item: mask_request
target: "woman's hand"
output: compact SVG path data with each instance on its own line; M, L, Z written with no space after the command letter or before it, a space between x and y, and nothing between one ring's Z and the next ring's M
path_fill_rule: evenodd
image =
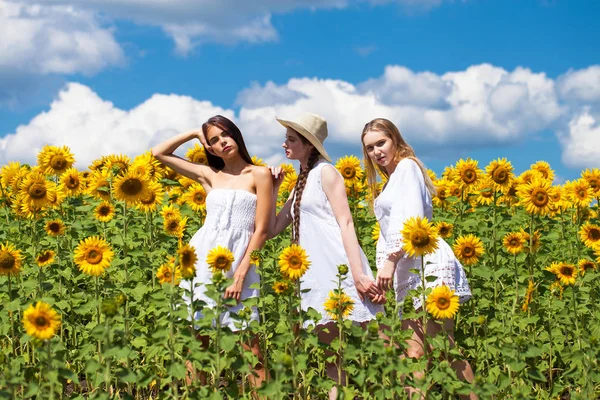
M361 274L358 278L354 279L354 283L360 298L363 302L365 297L369 298L373 303L377 304L381 304L385 303L385 294L376 284L371 278L364 274Z
M392 288L394 274L395 272L396 264L389 261L387 261L384 266L384 267L379 270L377 276L377 285L382 291L386 291Z
M230 298L235 299L239 304L241 297L241 293L243 288L244 278L239 278L241 277L234 276L234 283L228 287L226 288L224 296L225 299Z
M268 167L271 173L273 181L273 188L274 192L277 192L283 181L285 174L285 172L281 167L277 166L270 166Z

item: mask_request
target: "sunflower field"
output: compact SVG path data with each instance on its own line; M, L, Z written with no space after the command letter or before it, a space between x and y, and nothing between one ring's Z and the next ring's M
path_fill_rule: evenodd
M475 394L482 398L592 399L600 397L600 284L597 273L600 254L600 221L598 217L600 170L583 170L580 178L560 185L553 183L553 169L541 160L518 175L508 160L499 158L483 168L475 159L460 160L438 176L429 171L436 188L433 221L417 220L405 225L404 239L415 256L423 254L418 241L410 242L413 230L425 231L429 239L447 240L465 268L474 297L459 306L456 297L447 287L417 291L412 295L426 298L426 309L415 312L410 295L403 304L396 304L389 292L384 314L362 328L346 319L354 306L339 284L349 269L338 265L338 285L324 305L339 326L337 337L329 345L319 341L313 327L300 329L304 321L319 319L315 310L299 311L299 281L312 260L298 247L290 246L288 231L269 242L251 257L261 276L260 297L247 300L236 318L244 329L237 333L221 328L217 315L234 300L221 297L228 281L223 274L233 262L228 249L216 248L208 258L215 275L207 292L218 304L213 309L192 298L192 311L202 310L204 317L191 325L184 296L190 295L177 283L194 276L197 255L187 243L204 221L206 193L201 185L163 166L147 152L133 159L122 155L107 155L93 162L85 172L73 168L75 157L67 147L45 146L39 154L37 166L11 162L0 169L0 314L0 398L82 398L103 399L232 398L325 399L336 382L327 376L328 365L337 361L338 398L408 398L411 389L430 399L448 399ZM359 239L374 268L374 251L379 229L368 206L370 200L360 160L352 156L340 158L335 165L344 177ZM405 357L410 330L401 330L400 309L404 318L455 319L455 343L449 343L445 334L427 338L424 358ZM253 385L257 355L247 349L250 342L259 343L267 378L260 388ZM296 173L291 165L283 165L287 172L277 205L281 207L295 183ZM474 385L459 379L452 366L467 360L476 372ZM185 156L195 163L207 162L202 148L196 145ZM260 322L249 320L253 308L259 310Z

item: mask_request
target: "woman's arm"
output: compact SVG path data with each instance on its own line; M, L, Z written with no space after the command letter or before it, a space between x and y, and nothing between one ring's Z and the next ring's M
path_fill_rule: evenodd
M244 255L238 266L233 278L235 282L226 289L224 298L233 298L238 302L240 299L244 280L250 268L250 257L252 252L261 248L267 239L270 224L269 221L271 213L272 203L272 183L271 174L267 168L263 167L255 167L252 172L255 181L257 200L255 222L255 229Z
M384 300L383 294L375 284L373 280L364 273L363 269L359 243L357 238L347 197L346 190L343 179L333 167L325 166L322 170L322 174L321 179L322 187L331 205L335 217L341 231L343 245L348 258L353 279L356 287L361 297L367 296L375 302L380 302Z
M204 186L210 187L210 178L213 172L212 168L207 166L193 163L178 156L173 153L180 145L195 138L199 140L204 144L202 130L197 129L179 134L157 145L152 148L152 155L164 164L168 166L180 174L199 182Z
M279 189L283 181L284 173L280 167L274 167L270 166L269 169L273 179L272 196L272 207L270 217L270 222L268 235L268 239L271 239L283 231L292 221L291 214L291 209L293 202L293 190L280 212L276 214L276 206Z

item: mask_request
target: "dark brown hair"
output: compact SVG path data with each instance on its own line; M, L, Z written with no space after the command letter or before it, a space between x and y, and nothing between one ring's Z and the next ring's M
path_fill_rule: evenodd
M292 237L291 242L294 244L299 244L300 208L302 195L306 184L308 174L314 167L320 156L320 154L317 149L313 146L307 161L307 168L301 168L301 170L294 188L294 192L293 209L294 213L292 224ZM302 135L298 134L301 140L305 145L311 143L306 139Z
M207 120L202 126L202 129L204 136L208 142L207 134L210 127L217 127L229 133L238 146L238 151L243 160L252 165L254 164L248 152L240 130L231 120L221 115L215 115ZM207 151L206 153L208 165L218 170L222 170L224 167L224 160L220 157L214 155Z

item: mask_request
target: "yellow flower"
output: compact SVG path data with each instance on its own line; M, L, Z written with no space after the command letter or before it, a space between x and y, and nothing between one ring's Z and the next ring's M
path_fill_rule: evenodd
M578 180L567 182L564 187L565 189L565 193L570 201L576 206L581 207L588 207L593 199L593 193L592 189L589 184L585 179L578 179Z
M63 193L68 196L76 196L80 194L83 190L85 188L85 184L81 178L80 173L74 168L70 168L63 172L59 179L60 184L58 188Z
M451 191L452 183L444 178L439 180L435 181L436 193L433 197L433 202L434 206L439 207L443 207L448 204L447 197L451 197Z
M438 221L435 225L436 230L439 236L445 239L447 239L451 237L453 233L453 224L443 221Z
M171 218L164 220L163 225L164 230L168 235L173 236L180 238L183 236L188 219L187 217L180 218L176 217L175 218Z
M135 158L133 162L130 166L128 170L130 172L132 171L146 177L151 180L159 180L162 176L164 171L161 167L161 163L152 155L150 151L148 151L140 155Z
M536 171L540 173L544 179L551 181L553 180L554 176L554 172L546 161L537 161L537 162L533 164L530 166L531 170Z
M350 181L359 180L363 178L364 172L361 167L359 159L355 156L344 156L336 162L335 166L341 174L346 181Z
M556 275L561 284L565 286L572 285L575 283L577 275L577 270L573 264L569 264L564 262L555 262L545 269Z
M512 180L510 185L509 187L503 194L499 199L499 203L503 203L509 206L512 206L518 203L519 200L517 195L519 182L518 180Z
M171 219L176 219L181 217L181 214L179 208L177 208L174 204L170 204L162 207L161 214L164 220Z
M596 197L600 196L600 169L596 168L591 169L587 169L584 171L582 171L581 177L587 181L592 191L592 196Z
M198 259L194 247L187 244L178 249L179 262L179 266L181 270L181 274L184 279L190 279L194 277L196 273L196 268L195 266Z
M11 275L15 276L19 274L22 266L22 259L21 251L16 249L11 243L7 243L5 244L0 244L0 275Z
M581 227L579 231L579 236L586 247L593 249L597 248L600 244L600 226L593 224L589 222L585 222Z
M375 223L372 229L372 235L371 237L374 242L376 242L379 240L380 234L380 226L378 222L375 222Z
M596 263L590 260L586 259L580 259L578 263L578 269L580 276L584 276L587 271L591 271L594 270L594 272L597 268Z
M529 305L531 301L533 296L533 292L535 287L533 281L529 279L528 288L524 298L524 302L522 306L522 311L525 312L529 309Z
M109 201L110 199L110 182L111 176L109 172L105 171L99 171L97 170L92 172L88 179L87 194L88 194L98 199Z
M100 276L108 266L109 266L114 254L109 245L106 241L98 236L94 236L81 240L80 242L74 251L74 261L79 267L80 271L91 276Z
M524 251L529 253L538 251L541 245L541 234L536 230L533 235L533 238L531 238L530 234L522 229L521 228L520 234L522 235L524 243Z
M262 256L260 251L258 250L253 250L250 255L250 264L252 265L259 266L262 259Z
M111 174L115 174L116 175L124 173L128 170L131 161L129 157L125 155L120 154L118 155L110 155L105 157L102 168L104 170Z
M467 158L466 160L460 159L457 163L455 169L456 169L457 177L460 181L461 186L466 187L476 184L478 180L482 175L482 171L478 167L478 161Z
M560 282L561 281L555 281L555 282L551 284L549 288L550 292L554 295L558 295L561 300L562 298L564 289Z
M148 188L148 195L140 200L136 205L135 203L135 208L141 210L145 212L151 212L156 211L157 207L162 203L164 195L164 190L162 186L158 183L154 181L150 181Z
M11 187L15 179L19 174L21 170L21 163L13 161L6 165L4 165L0 171L0 181L3 188L7 188Z
M61 325L61 317L49 304L39 301L35 305L31 305L24 311L22 323L27 334L40 340L47 340L52 338L58 331Z
M232 252L228 249L222 246L218 246L215 248L211 249L207 255L206 262L209 266L213 273L219 272L226 272L230 270L233 262L234 262L234 256Z
M495 190L493 182L490 179L486 178L482 179L478 185L476 192L477 193L476 202L482 205L488 205L492 204L494 200Z
M554 188L552 188L550 181L542 179L534 179L529 183L520 185L518 190L521 201L527 212L532 214L545 215L549 213L552 209L552 203L551 198L553 194Z
M38 172L32 171L23 180L20 185L20 192L24 197L24 202L38 210L49 205L56 194L56 188L54 183L46 180L45 176Z
M199 164L207 165L208 161L204 147L197 143L193 147L189 148L185 155L185 157L194 163Z
M432 253L438 248L437 239L437 232L432 223L425 217L412 217L405 221L403 228L401 232L403 239L403 249L412 257L417 257Z
M55 252L51 250L43 250L43 251L39 253L36 257L36 262L39 267L43 267L52 264L54 261Z
M262 159L256 156L252 156L252 158L251 159L253 164L259 166L267 166L266 163L264 163Z
M133 204L137 203L142 199L147 197L149 193L149 179L144 175L139 172L133 171L129 171L114 180L112 189L114 197L118 200L124 201L129 204Z
M171 284L178 285L182 279L181 272L179 267L175 268L174 265L174 258L170 257L167 262L160 266L156 274L156 276L160 284Z
M532 180L537 179L543 179L543 175L539 171L530 169L525 171L519 175L518 179L517 179L519 184L527 184L531 182Z
M481 239L477 237L472 234L467 234L458 238L454 244L453 248L454 252L457 257L463 264L468 265L476 264L484 253L484 248Z
M305 251L302 247L296 244L292 244L284 249L280 255L278 261L280 268L280 270L284 277L291 280L297 280L304 274L311 264Z
M288 291L289 287L289 285L287 282L281 281L277 281L279 282L275 282L272 287L274 291L278 294L282 294Z
M511 183L514 178L513 172L513 168L510 162L505 158L499 158L496 160L491 161L489 165L485 169L488 176L493 182L496 189L501 191L504 193L510 189Z
M206 199L207 195L205 190L200 183L195 183L191 185L181 198L181 199L189 205L192 210L196 212L202 211L206 209Z
M523 235L519 232L510 232L505 235L503 239L503 245L508 252L514 255L518 254L524 250L525 241Z
M430 169L428 169L426 170L427 174L432 182L436 181L437 180L437 176L435 172L432 170Z
M73 155L67 146L58 147L56 146L45 145L38 155L38 164L44 173L50 175L60 175L68 169L71 168L75 160Z
M114 216L115 212L115 208L110 202L104 201L96 207L94 214L95 218L101 222L109 222Z
M333 289L335 290L330 291L327 299L324 304L324 308L330 318L337 321L340 315L343 319L348 317L354 309L354 302L351 297L342 291L338 291L338 289Z
M55 220L51 220L46 222L45 229L48 234L49 235L53 237L62 236L65 232L65 225L61 220L57 219Z
M426 300L426 307L428 312L433 315L434 318L439 319L449 319L454 317L458 310L460 304L458 296L453 293L455 292L445 285L441 285L434 288L432 292L428 296Z

